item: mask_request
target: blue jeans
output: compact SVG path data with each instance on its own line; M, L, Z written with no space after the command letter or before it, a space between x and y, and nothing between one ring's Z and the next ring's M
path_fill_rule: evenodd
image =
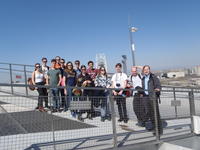
M101 108L101 117L109 117L110 115L110 106L109 97L107 96L104 97L106 98L102 101Z
M53 104L53 108L55 109L59 109L60 107L59 93L59 89L57 88L53 88L51 89Z
M66 108L64 109L68 110L70 105L70 103L72 100L72 89L71 88L67 88L67 92L66 103Z

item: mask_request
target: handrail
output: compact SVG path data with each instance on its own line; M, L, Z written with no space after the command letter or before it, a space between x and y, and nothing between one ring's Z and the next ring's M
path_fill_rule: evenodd
M10 65L23 66L34 67L34 65L30 65L22 64L8 63L0 62L0 64L8 65L12 64Z
M4 86L11 87L9 86L16 87L33 87L48 88L56 88L63 89L67 88L74 89L74 88L79 89L94 90L118 90L131 91L129 90L135 91L139 91L132 88L128 89L118 88L107 88L91 87L85 87L69 86L58 86L42 85L36 85L16 84L12 83L14 84L6 83L0 83L0 86ZM185 92L183 93L187 92L191 92L191 90L195 89L193 88L189 88L186 90L176 90L176 86L175 88L171 90L167 90L163 89L165 87L162 87L161 93L162 92L182 92L180 93ZM182 89L186 89L185 87L181 87ZM195 91L193 92L198 93L200 93L200 91L199 92ZM195 88L199 90L200 90L200 89L200 88ZM146 90L142 90L140 91L144 91ZM178 87L179 89L181 88L179 87Z

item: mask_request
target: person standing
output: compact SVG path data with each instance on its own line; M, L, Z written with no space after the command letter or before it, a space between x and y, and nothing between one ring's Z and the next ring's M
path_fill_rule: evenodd
M66 103L65 110L66 112L69 108L70 106L70 102L72 101L73 92L72 94L72 91L74 89L70 88L69 87L74 87L76 84L76 72L74 71L72 62L67 62L66 66L66 70L65 68L63 76L64 81L64 85L65 87L66 85L67 89L65 89L65 95L67 96L66 99ZM76 117L76 113L73 111L71 111L71 113L74 118Z
M156 110L155 110L157 114L158 129L159 135L162 135L163 133L162 123L161 121L159 109L158 102L158 97L160 93L161 89L161 85L159 80L150 70L150 66L146 65L143 68L143 75L144 75L142 79L142 84L144 92L144 96L143 101L145 109L146 115L146 123L149 122L153 123L151 124L153 125L151 130L155 130L155 123L154 110L153 101L155 101L156 106ZM155 131L154 132L155 134Z
M81 65L81 73L78 77L77 80L77 87L94 87L93 82L89 74L86 73L86 67L85 65ZM87 96L91 102L91 98L90 98L93 94L94 91L93 91L89 89L85 89L83 90L82 91L82 97L81 99L82 101L87 100ZM92 101L91 103L91 109L89 110L81 110L79 114L80 114L79 117L80 121L81 120L84 118L82 114L86 114L84 113L87 112L87 118L92 119L93 107Z
M61 86L65 86L64 75L64 71L66 67L65 64L65 59L61 59L60 62L61 68L60 66L61 76ZM61 106L64 110L66 103L65 98L66 100L65 95L65 93L63 88L60 89L61 99Z
M137 118L138 122L137 123L138 126L140 126L144 127L145 125L145 114L144 107L142 102L143 98L142 79L142 75L139 73L138 72L138 68L141 68L142 70L142 67L133 66L131 70L131 75L129 76L128 81L127 87L130 87L134 89L133 94L133 109Z
M49 71L49 66L47 66L47 60L48 62L47 58L43 57L42 60L41 70L44 75L45 81L43 82L46 82L47 75L48 69ZM45 104L45 108L49 108L48 103L48 95L47 88L44 88L44 93L45 97L44 98Z
M44 79L45 81L44 74L42 72L40 68L40 64L38 63L35 64L35 69L33 73L32 74L32 81L33 85L41 85L41 86L45 85ZM43 100L45 101L46 94L45 92L46 88L40 87L36 87L37 90L39 95L38 98L38 107L39 111L43 111L41 112L45 111L43 105Z
M127 82L127 76L126 74L122 72L122 65L119 63L115 65L116 72L112 77L111 81L112 83L112 87L117 89L115 90L113 90L114 100L116 100L117 106L118 104L119 120L117 121L121 122L124 121L124 123L127 123L129 119L128 120L126 105L126 99L123 95L123 89L125 89Z
M51 61L51 67L47 74L46 84L49 85L50 85L50 89L53 97L52 96L53 100L53 112L55 112L59 111L60 107L59 96L59 91L58 86L60 86L61 80L61 74L60 70L55 68L56 62L55 58L54 60L53 58Z
M103 90L99 89L101 90L96 90L95 93L96 93L95 96L98 96L98 102L96 101L97 103L99 103L95 105L99 106L97 105L99 104L101 107L101 120L103 123L106 119L110 120L110 115L109 111L107 98L108 94L109 94L107 90ZM104 67L100 67L99 72L100 73L96 76L95 81L95 86L99 88L109 88L111 85L111 83L108 77L107 76L106 69Z

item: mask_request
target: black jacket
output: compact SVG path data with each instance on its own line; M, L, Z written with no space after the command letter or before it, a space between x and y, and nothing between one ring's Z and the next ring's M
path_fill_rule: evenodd
M157 88L161 90L161 85L160 81L154 74L150 73L150 75L148 83L148 88L149 96L153 96L151 95L154 94L155 91L153 91ZM142 79L142 86L145 91L145 75ZM159 94L159 92L155 94L158 96Z

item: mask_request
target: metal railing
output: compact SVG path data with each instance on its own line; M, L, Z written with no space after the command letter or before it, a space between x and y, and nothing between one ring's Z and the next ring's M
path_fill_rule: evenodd
M193 116L200 114L200 89L173 87L163 87L161 93L161 104L159 104L161 119L164 120L162 125L164 128L163 136L159 134L159 128L158 115L156 109L157 102L154 96L151 98L154 110L155 129L153 134L144 127L136 125L137 121L137 117L133 109L133 101L134 97L118 97L122 100L126 99L126 104L129 121L126 123L118 122L119 116L118 106L116 103L116 98L112 94L112 90L117 90L109 88L104 89L84 87L57 87L60 91L65 88L85 90L93 91L93 95L66 96L62 97L59 93L59 97L56 101L59 101L61 105L56 106L54 105L55 99L55 95L52 95L51 89L55 87L45 86L35 86L39 88L45 88L49 92L48 96L39 98L48 98L48 107L43 109L35 109L38 105L39 100L36 91L31 95L27 95L26 90L23 95L22 92L16 93L11 91L10 95L5 89L12 87L18 89L19 91L26 88L30 94L29 85L25 84L0 84L1 89L0 104L0 149L55 149L90 149L95 147L95 149L103 149L115 147L120 147L124 145L135 144L154 141L158 143L170 138L174 137L193 136L194 132ZM101 117L103 109L106 109L102 103L106 100L106 106L110 113L110 118L103 118ZM94 92L99 90L106 90L108 94L102 98L102 96L95 96ZM66 106L66 102L70 99L69 107ZM45 105L44 100L42 101L43 105ZM141 108L139 104L137 108Z
M0 75L2 79L6 78L8 80L4 81L3 82L4 83L9 83L11 84L10 89L12 94L14 94L14 87L11 85L13 84L19 81L17 80L20 80L20 82L27 85L27 81L30 76L31 78L31 73L32 73L34 69L34 65L17 64L10 63L6 63L0 62ZM26 96L28 96L28 89L26 85L25 88ZM16 79L17 75L20 79ZM2 84L2 80L1 82Z

